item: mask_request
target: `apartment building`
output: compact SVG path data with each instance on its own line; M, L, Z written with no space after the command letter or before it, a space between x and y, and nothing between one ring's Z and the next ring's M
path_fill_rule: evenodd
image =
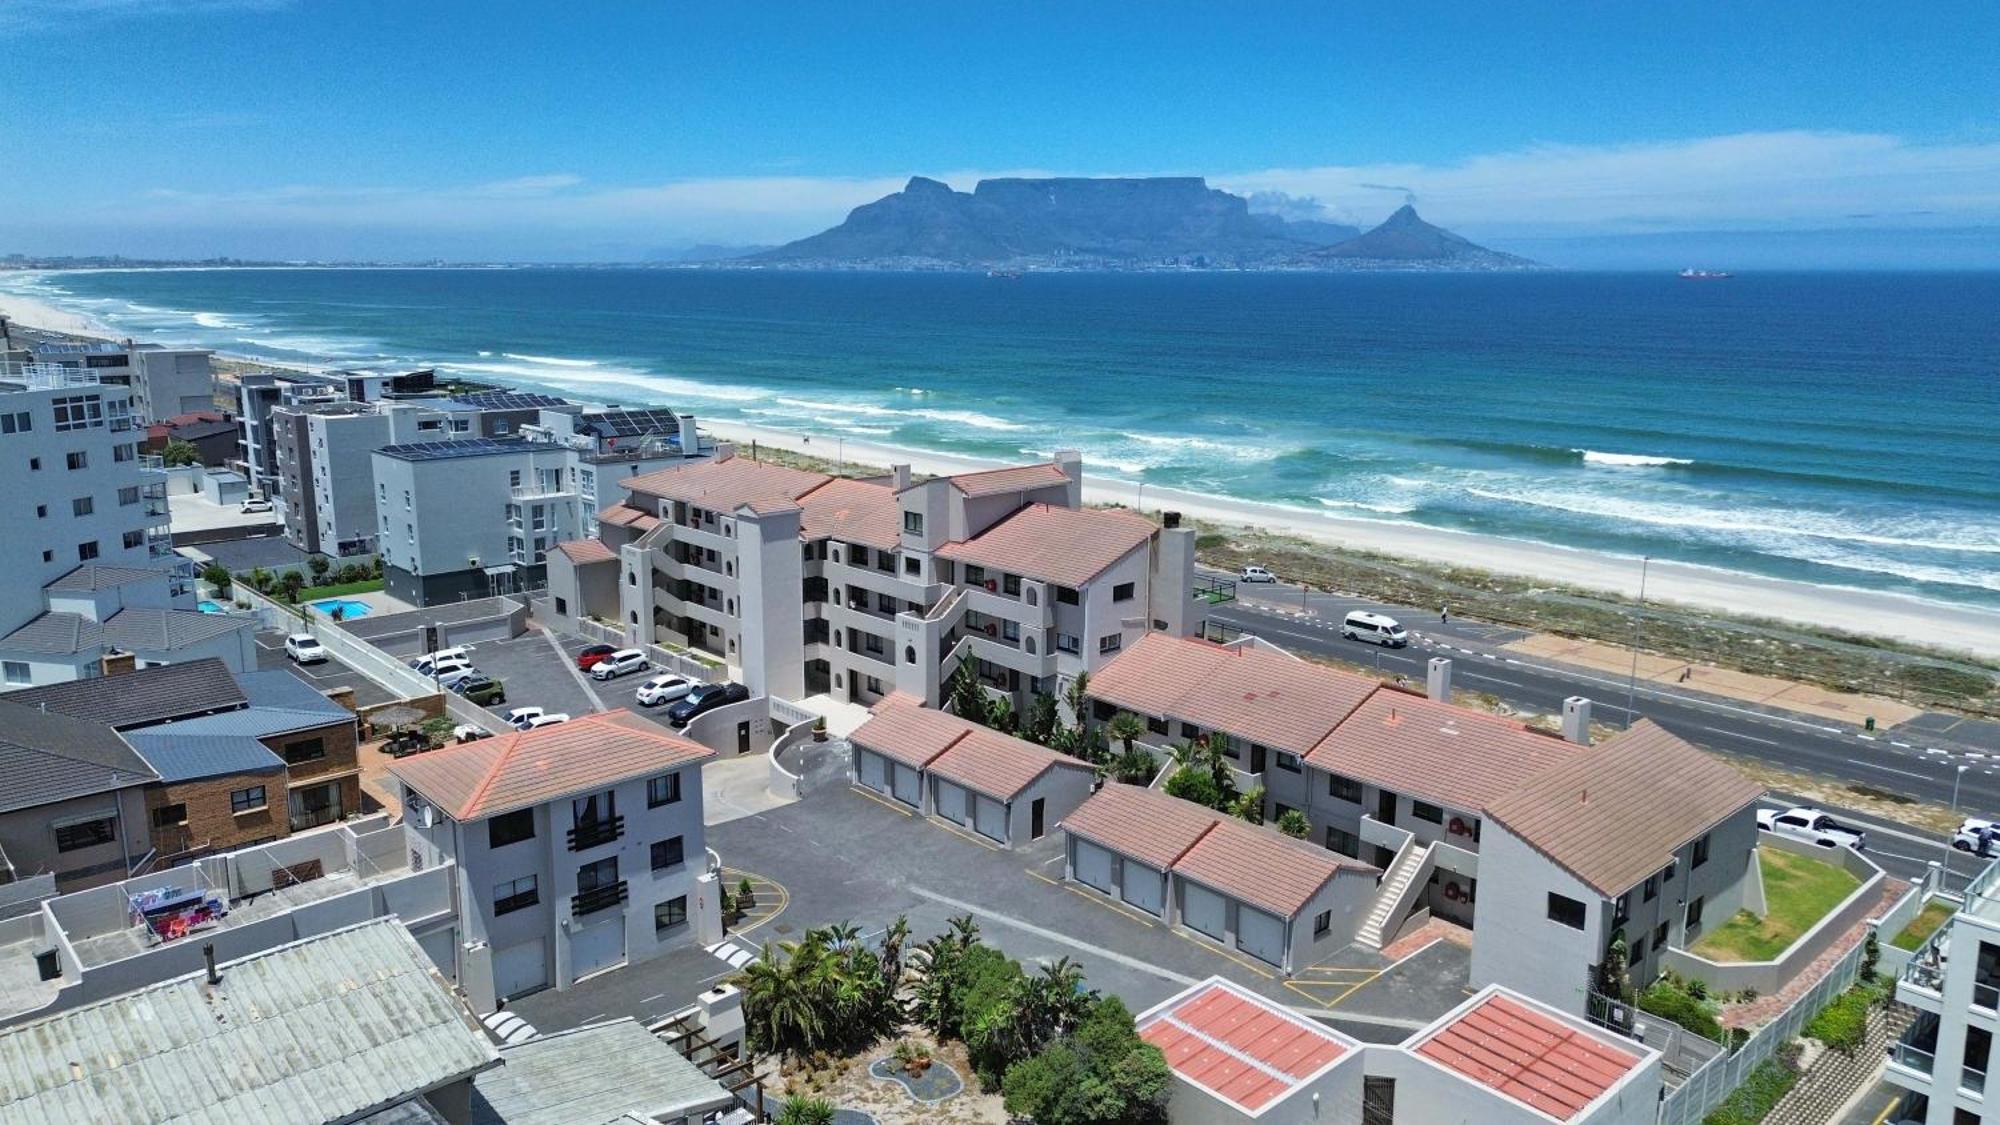
M372 453L386 446L441 441L464 435L471 425L470 416L399 401L369 403L345 401L283 404L273 409L268 419L279 482L273 501L289 542L305 552L342 557L372 554L378 537Z
M506 999L548 987L564 989L585 977L693 942L721 940L719 887L709 861L703 831L701 765L714 753L622 710L575 718L560 725L437 751L395 763L390 770L403 795L407 831L457 864L462 983L476 1010L491 1011Z
M623 624L629 641L669 643L702 650L727 662L753 691L784 698L823 693L864 705L898 692L936 706L952 674L968 662L986 690L1025 708L1036 693L1061 694L1078 674L1094 671L1153 630L1181 636L1199 629L1201 608L1192 595L1193 533L1170 518L1165 528L1127 512L1082 508L1080 457L1065 453L1048 462L914 482L906 465L877 480L839 478L738 458L726 446L710 461L626 479L629 499L601 512L599 536L620 561L615 606L592 600L605 584L591 568L608 566L594 550L552 563L549 582L559 616L595 615Z
M1972 1125L2000 1119L2000 1113L1985 1107L1984 1098L1996 1028L2000 1028L2000 861L1994 862L1973 879L1957 899L1955 912L1909 959L1896 981L1896 1000L1917 1010L1919 1016L1890 1048L1884 1079L1909 1092L1893 1120L1914 1125Z
M281 406L342 401L346 396L344 383L330 376L296 371L244 372L237 380L237 415L241 424L241 456L251 488L268 497L280 496L282 492L276 453L276 439L270 421L271 413Z
M33 362L60 366L96 376L99 382L130 387L132 416L144 425L189 412L213 409L215 384L211 360L214 352L204 349L167 348L152 344L116 343L107 341L43 342L30 349Z

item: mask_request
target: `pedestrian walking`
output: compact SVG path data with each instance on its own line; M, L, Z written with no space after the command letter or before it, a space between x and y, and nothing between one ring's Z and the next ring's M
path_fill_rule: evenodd
M1448 605L1441 606L1440 615L1441 624L1448 624L1449 620L1449 612Z

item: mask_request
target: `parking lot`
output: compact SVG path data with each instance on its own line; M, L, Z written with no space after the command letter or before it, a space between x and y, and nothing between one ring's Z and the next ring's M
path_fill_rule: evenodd
M364 708L394 701L397 697L364 675L336 659L310 665L298 665L291 661L284 651L285 632L267 630L256 633L258 670L284 668L322 692L344 687L353 689L355 706Z
M532 628L526 633L510 640L481 642L473 646L470 656L476 669L503 683L507 701L488 708L498 714L519 706L540 706L550 713L581 714L623 708L654 719L666 730L665 705L649 708L637 704L637 690L654 672L635 672L607 681L597 681L575 667L576 656L593 641Z

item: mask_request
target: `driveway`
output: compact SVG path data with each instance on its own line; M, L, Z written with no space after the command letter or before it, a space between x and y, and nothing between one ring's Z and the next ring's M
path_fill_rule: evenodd
M256 635L258 670L285 669L322 692L344 687L353 689L355 706L366 707L391 702L399 697L384 689L374 681L336 658L310 665L299 665L288 659L283 647L286 634L278 631L259 631Z

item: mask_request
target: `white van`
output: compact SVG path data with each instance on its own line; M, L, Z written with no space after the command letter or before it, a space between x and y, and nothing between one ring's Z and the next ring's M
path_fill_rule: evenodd
M1365 641L1389 647L1405 647L1408 643L1408 634L1406 629L1394 619L1385 615L1364 611L1353 611L1346 616L1341 627L1341 634L1345 639Z

